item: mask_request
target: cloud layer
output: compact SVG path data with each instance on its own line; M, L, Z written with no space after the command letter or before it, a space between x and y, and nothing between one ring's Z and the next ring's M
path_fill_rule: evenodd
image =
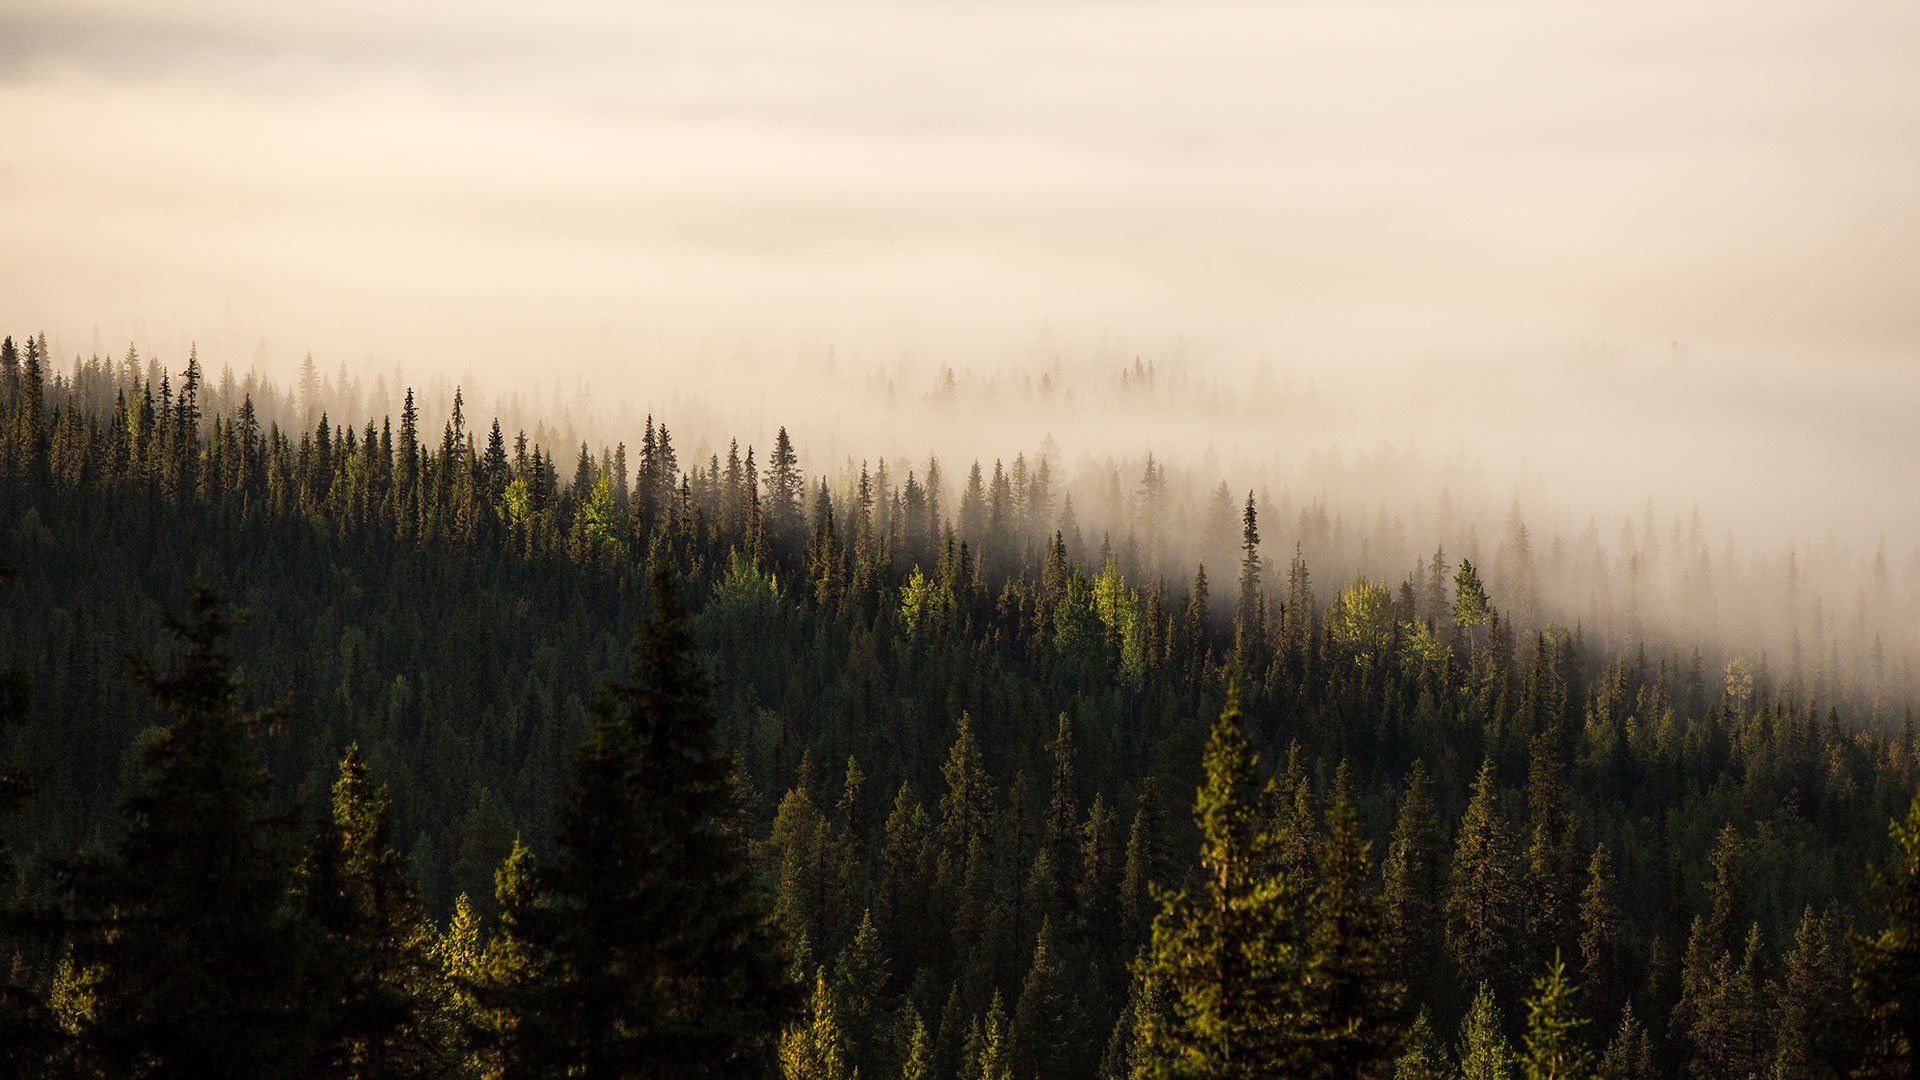
M1155 356L1244 383L1261 363L1350 401L1348 442L1407 438L1527 461L1624 498L1658 483L1711 498L1764 476L1860 530L1916 526L1915 494L1887 490L1918 448L1896 404L1917 400L1920 192L1920 10L1910 3L1631 5L1573 10L1515 3L1053 4L839 3L334 6L287 12L241 3L18 0L0 19L18 55L0 78L0 295L11 328L44 328L68 354L140 344L176 358L193 339L217 361L288 368L300 358L463 374L500 388L575 376L633 402L768 391L797 413L824 352L913 381L940 364L989 369Z

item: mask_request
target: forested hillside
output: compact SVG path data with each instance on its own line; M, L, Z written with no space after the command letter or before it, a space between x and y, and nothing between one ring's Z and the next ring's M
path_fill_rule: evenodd
M1049 457L970 471L953 498L938 464L809 473L791 439L682 461L668 418L647 419L634 449L552 446L453 404L438 432L424 427L410 391L398 415L306 416L264 383L209 389L195 356L179 371L95 359L56 376L43 341L6 339L0 363L0 661L19 685L8 692L6 1060L25 1075L779 1075L789 1078L1570 1077L1913 1076L1920 1042L1920 807L1909 668L1893 669L1873 632L1832 633L1815 609L1786 671L1725 645L1642 633L1632 596L1607 599L1604 628L1565 618L1527 572L1524 524L1497 577L1435 544L1387 579L1318 577L1314 560L1364 566L1311 504L1281 516L1264 493L1219 490L1236 526L1223 540L1187 538L1149 454L1122 533L1083 526ZM1897 622L1881 552L1859 608Z

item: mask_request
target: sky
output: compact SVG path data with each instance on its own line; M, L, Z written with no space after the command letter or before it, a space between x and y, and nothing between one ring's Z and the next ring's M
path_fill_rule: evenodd
M826 456L859 439L961 438L887 416L874 396L827 399L832 373L876 372L918 393L942 365L983 372L1114 369L1136 355L1233 387L1276 372L1340 405L1283 431L1249 418L1074 422L1081 445L1160 439L1165 455L1413 441L1490 460L1497 483L1529 468L1609 511L1647 496L1718 503L1726 520L1777 535L1807 534L1810 518L1859 538L1920 535L1920 120L1920 4L1898 2L1557 5L1383 0L1332 3L878 2L259 5L234 1L6 0L0 7L0 308L10 331L46 331L60 356L138 346L177 363L193 341L211 363L289 372L307 352L323 367L438 372L505 390L558 380L639 409L678 399L750 401L752 417L794 416ZM971 415L975 448L1030 445L1065 420L1038 409L1005 421Z

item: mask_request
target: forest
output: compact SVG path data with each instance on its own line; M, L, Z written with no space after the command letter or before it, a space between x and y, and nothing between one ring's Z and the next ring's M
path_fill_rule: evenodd
M1882 546L1865 565L1823 561L1840 603L1805 597L1796 557L1713 558L1700 525L1627 527L1610 558L1592 535L1536 543L1516 506L1489 561L1450 528L1345 521L1325 506L1143 458L1075 474L1047 448L961 469L932 458L808 468L784 427L767 447L678 445L668 417L646 417L632 454L468 414L465 400L386 402L205 373L196 352L177 371L136 353L57 366L40 336L0 345L0 718L3 724L0 1067L26 1076L777 1076L790 1080L985 1080L1276 1077L1448 1079L1909 1077L1920 1073L1920 810L1911 615Z

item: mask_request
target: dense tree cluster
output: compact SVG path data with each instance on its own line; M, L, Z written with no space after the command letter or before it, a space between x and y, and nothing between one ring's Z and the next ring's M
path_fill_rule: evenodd
M1206 569L1163 576L1165 474L1148 464L1132 536L1090 545L1047 460L969 471L953 501L938 467L810 477L784 431L762 464L751 447L683 466L668 426L647 422L633 469L624 448L580 452L564 479L551 447L469 424L459 395L437 440L409 401L397 419L300 420L277 393L208 395L195 357L180 374L103 362L55 379L37 339L0 357L0 554L18 571L0 611L10 769L4 780L11 973L0 1001L5 1050L31 1069L85 1075L784 1075L790 1077L1583 1077L1911 1075L1920 839L1914 731L1889 721L1884 689L1799 685L1755 667L1553 623L1440 551L1400 582L1316 583L1302 544L1279 569L1258 497L1243 500L1231 591L1216 610ZM243 631L200 581L254 611Z

